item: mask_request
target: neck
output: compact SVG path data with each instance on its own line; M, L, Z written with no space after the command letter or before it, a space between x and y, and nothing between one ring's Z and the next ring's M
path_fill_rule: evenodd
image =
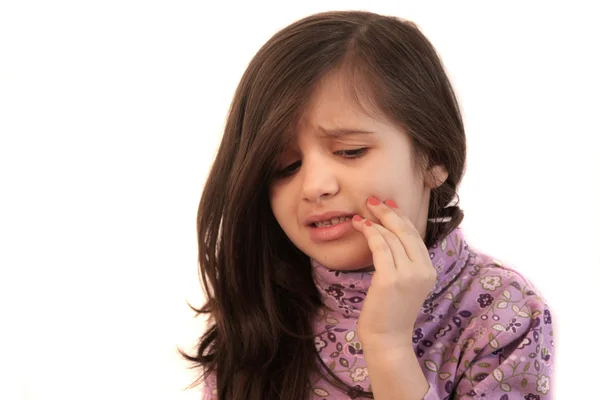
M351 271L332 270L312 259L314 281L320 293L324 304L332 311L338 311L346 318L358 318L375 270L373 266ZM428 301L434 297L452 282L466 264L471 253L460 228L456 228L444 238L428 248L432 264L436 270L437 274L436 282L428 297Z

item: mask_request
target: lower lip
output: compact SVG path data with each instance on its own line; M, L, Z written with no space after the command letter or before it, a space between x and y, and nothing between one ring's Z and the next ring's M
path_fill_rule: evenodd
M348 220L341 223L334 225L323 227L309 226L309 230L312 240L317 241L327 241L336 240L344 236L348 232L352 229L352 220Z

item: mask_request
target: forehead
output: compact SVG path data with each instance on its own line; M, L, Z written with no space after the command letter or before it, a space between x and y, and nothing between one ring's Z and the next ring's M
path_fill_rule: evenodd
M297 123L292 132L293 136L309 132L330 137L339 137L347 134L368 133L390 127L390 122L382 116L368 100L365 96L361 98L357 89L346 79L344 74L336 73L324 77L315 88L298 119Z
M330 123L350 123L358 119L368 117L354 98L352 90L349 83L344 78L344 74L336 73L324 77L315 88L306 105L301 116L300 122L304 124L309 124L314 121L326 121Z

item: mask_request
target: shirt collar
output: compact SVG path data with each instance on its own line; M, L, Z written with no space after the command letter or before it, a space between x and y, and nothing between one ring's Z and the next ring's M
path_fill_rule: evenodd
M313 278L325 305L333 310L339 310L344 316L357 318L360 312L374 272L354 271L342 271L332 270L320 264L314 260L310 260L313 267ZM428 248L431 261L437 273L436 281L426 301L430 301L441 293L460 273L475 254L469 250L469 246L466 242L461 228L457 227L445 237Z

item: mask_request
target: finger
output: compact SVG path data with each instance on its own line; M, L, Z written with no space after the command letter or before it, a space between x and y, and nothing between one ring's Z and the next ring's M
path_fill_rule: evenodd
M363 234L372 253L375 270L385 276L393 277L396 271L393 255L389 245L378 230L374 227L372 222L357 215L355 215L352 221L353 227L358 230Z
M408 256L404 246L396 234L387 229L383 226L376 223L372 223L373 228L375 228L383 238L386 242L390 248L395 265L396 269L400 268L407 265L411 264L412 262Z
M407 225L409 230L411 230L414 235L416 242L416 247L421 248L422 252L422 256L423 260L430 260L429 251L425 243L425 240L409 218L407 216L403 215L402 211L392 199L386 199L383 203L399 216L400 216Z
M425 239L423 238L418 230L412 222L407 216L403 215L402 211L392 199L388 199L383 202L387 206L404 220L417 239L417 247L421 247L423 259L430 260L429 251L425 243Z
M420 237L420 234L417 229L412 222L402 211L392 199L387 199L382 203L389 208L388 209L392 211L401 218L406 225L405 227L407 231L409 231L413 234Z
M381 221L381 225L396 235L402 244L408 257L412 261L421 261L428 252L419 233L410 220L406 217L392 200L387 200L387 204L383 203L378 199L372 196L368 199L367 204L369 209L378 220Z
M378 230L379 232L389 245L395 262L397 275L396 276L400 282L408 283L408 287L413 283L417 284L426 280L432 280L432 285L435 278L436 274L430 262L412 262L408 257L403 246L397 236L379 224L373 223L372 227Z

